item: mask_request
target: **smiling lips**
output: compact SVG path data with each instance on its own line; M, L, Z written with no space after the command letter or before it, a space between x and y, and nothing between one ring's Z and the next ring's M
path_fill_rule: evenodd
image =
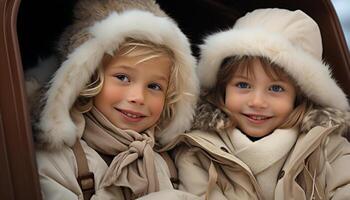
M141 113L135 112L134 111L118 109L116 107L116 110L120 112L126 121L133 122L138 122L145 118L146 116Z
M268 120L269 119L273 117L263 115L249 114L242 114L247 117L250 122L257 124L261 124Z

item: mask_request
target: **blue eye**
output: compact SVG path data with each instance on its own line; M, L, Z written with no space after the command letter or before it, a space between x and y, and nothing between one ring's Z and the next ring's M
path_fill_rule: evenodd
M250 85L248 83L244 82L240 82L236 84L236 87L244 89L246 89L250 88Z
M128 77L129 76L123 75L125 74L121 74L114 76L121 81L124 82L129 82L130 81Z
M149 84L148 87L149 88L153 90L162 90L161 86L159 84L153 83L151 84Z
M272 85L269 90L273 92L281 92L285 91L284 88L278 85Z

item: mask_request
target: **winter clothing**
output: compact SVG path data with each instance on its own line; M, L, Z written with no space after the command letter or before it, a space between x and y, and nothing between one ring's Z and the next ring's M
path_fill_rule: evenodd
M350 199L350 174L346 169L350 164L350 143L341 135L348 130L350 123L349 105L345 95L332 78L327 65L322 63L322 46L320 33L316 23L309 17L301 11L290 11L282 9L259 9L247 14L238 20L232 29L214 34L205 39L205 43L201 47L201 58L197 69L201 85L205 91L215 87L218 70L225 58L236 56L254 56L265 57L282 68L295 82L305 96L313 102L314 106L313 110L307 112L299 129L295 128L285 129L276 129L268 135L256 141L252 141L238 129L225 126L230 122L230 118L221 110L204 100L199 103L192 131L182 135L167 148L175 147L175 162L179 172L180 190L186 191L207 199L302 199Z
M36 154L41 188L43 197L43 199L48 199L52 200L57 199L83 199L83 195L80 187L77 181L77 168L76 159L71 148L66 146L57 151L52 151L38 150ZM87 145L84 140L79 140L82 144L84 151L88 161L89 170L94 173L95 189L95 195L93 195L91 199L112 200L123 200L125 195L121 187L113 185L105 187L106 177L106 173L109 169L109 167L96 150ZM154 162L157 179L159 183L159 189L160 191L173 189L173 187L170 181L170 173L167 164L159 154L155 152L154 155Z
M176 104L176 111L178 111L174 119L158 134L156 139L164 145L169 142L172 138L177 137L174 133L183 131L190 127L197 88L197 79L192 71L195 64L195 60L191 53L190 45L186 37L179 29L172 19L166 17L155 2L150 0L145 1L139 0L135 1L119 0L105 0L101 1L93 0L81 0L77 5L75 10L76 16L76 21L63 35L60 44L62 55L64 61L61 66L57 71L46 94L47 98L45 105L41 113L39 127L46 134L39 134L39 141L56 148L64 144L72 146L78 137L75 130L75 126L67 111L71 108L77 97L99 65L102 58L105 53L111 54L127 38L131 38L141 40L147 40L154 43L164 45L168 47L173 51L176 61L181 66L178 77L181 85L177 86L180 94L179 100Z
M44 199L82 199L83 195L76 179L77 171L76 159L71 148L78 139L81 143L86 155L89 169L94 175L96 193L91 199L127 199L142 196L154 191L173 190L167 163L154 149L167 144L180 133L189 128L192 121L194 106L198 92L198 82L194 72L195 60L191 54L190 45L186 37L180 30L175 22L165 14L153 0L82 0L77 3L74 11L75 19L73 25L67 28L60 39L59 48L62 63L52 79L43 99L44 104L38 120L34 125L36 137L36 143L41 147L37 152L37 160L41 186L43 193ZM179 84L175 85L179 100L174 105L174 117L160 122L160 130L156 130L152 127L142 133L121 130L116 127L94 108L86 114L79 113L73 106L77 98L101 63L104 54L113 54L127 38L143 41L147 41L168 47L174 55L175 65L179 66L177 77Z
M228 30L217 33L210 36L205 39L205 43L201 46L201 58L197 69L200 82L202 87L210 88L216 84L216 75L222 62L226 57L248 55L266 57L283 68L296 82L306 96L316 103L324 106L328 106L344 110L349 110L349 104L344 93L332 78L329 68L322 60L322 41L319 29L315 21L300 10L294 11L290 11L282 9L258 9L237 20L233 28Z
M305 117L301 131L297 132L292 129L286 130L278 129L273 133L255 142L248 141L246 137L236 129L226 131L220 128L223 119L219 118L213 123L211 113L216 112L220 109L205 109L208 118L197 123L206 123L211 121L212 125L209 130L195 130L180 136L173 145L177 144L175 163L178 168L180 184L178 189L209 199L312 199L348 199L350 195L350 174L346 170L350 163L350 146L347 140L340 135L345 132L350 124L350 114L334 109L326 109L314 110ZM210 104L200 106L212 107Z
M273 199L274 186L276 185L278 174L282 166L285 161L290 150L295 143L297 138L297 131L292 129L283 130L278 129L274 131L274 132L258 141L254 142L252 141L238 129L235 129L230 135L232 135L231 142L234 149L235 155L247 165L255 176L259 185L261 188L262 194L265 199Z
M159 185L155 167L153 147L154 147L154 133L153 129L146 130L145 133L140 134L131 130L122 130L115 126L101 113L94 107L86 114L85 121L86 123L83 138L89 146L101 153L115 156L109 165L103 180L102 187L115 184L121 186L126 186L136 193L147 193L159 191ZM129 165L130 162L136 162L138 165ZM138 180L137 182L133 182L132 180ZM140 156L144 159L139 159Z

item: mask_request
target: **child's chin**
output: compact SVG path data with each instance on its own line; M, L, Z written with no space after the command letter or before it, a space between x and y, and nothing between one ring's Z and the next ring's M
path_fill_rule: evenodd
M266 136L270 134L270 131L259 131L245 130L247 131L241 130L241 132L245 134L248 137L252 139L256 138L254 139L257 140Z

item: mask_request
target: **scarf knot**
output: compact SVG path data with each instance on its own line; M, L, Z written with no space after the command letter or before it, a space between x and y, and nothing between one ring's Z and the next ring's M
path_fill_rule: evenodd
M149 145L152 149L154 145L154 143L153 139L144 134L143 133L139 139L141 140L136 140L131 142L129 145L129 152L132 153L137 153L139 157L143 157L145 150L146 146L148 146Z
M104 154L109 155L114 157L107 170L101 182L101 187L112 187L110 186L124 187L130 189L132 197L138 197L153 192L159 191L159 183L155 163L155 153L153 149L155 143L154 140L154 132L153 127L141 133L131 130L121 130L112 123L99 111L94 106L91 111L85 114L85 118L86 124L83 136L88 145L97 151ZM126 192L130 190L122 190Z

